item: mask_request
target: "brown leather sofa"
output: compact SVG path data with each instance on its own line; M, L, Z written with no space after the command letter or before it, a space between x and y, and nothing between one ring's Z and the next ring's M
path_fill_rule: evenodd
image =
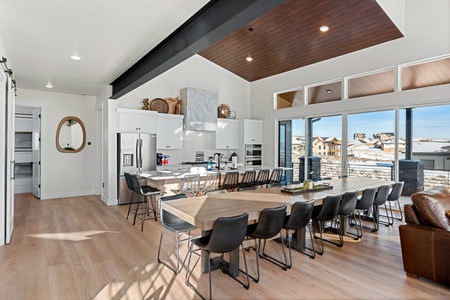
M450 218L445 215L445 211L450 209L450 191L443 187L435 187L435 188L416 193L411 196L413 204L404 206L406 225L400 225L399 229L404 270L408 276L416 278L421 276L446 285L450 286Z

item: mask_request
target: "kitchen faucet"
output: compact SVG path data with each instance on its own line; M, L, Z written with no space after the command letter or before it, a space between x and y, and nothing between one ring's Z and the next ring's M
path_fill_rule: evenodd
M214 160L217 154L218 157L217 168L220 172L220 165L223 154L221 153L214 153Z

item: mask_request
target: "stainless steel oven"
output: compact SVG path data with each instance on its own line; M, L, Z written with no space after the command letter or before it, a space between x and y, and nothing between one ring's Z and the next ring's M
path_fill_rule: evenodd
M245 161L244 159L245 166L261 166L262 164L262 145L260 144L248 144L246 145L245 146Z

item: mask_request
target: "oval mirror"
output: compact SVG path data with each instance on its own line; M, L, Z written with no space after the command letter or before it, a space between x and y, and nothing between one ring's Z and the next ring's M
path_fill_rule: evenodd
M86 137L85 128L83 122L79 118L72 116L68 116L61 120L58 126L56 137L56 146L59 151L65 153L74 153L79 152L83 149L85 145Z

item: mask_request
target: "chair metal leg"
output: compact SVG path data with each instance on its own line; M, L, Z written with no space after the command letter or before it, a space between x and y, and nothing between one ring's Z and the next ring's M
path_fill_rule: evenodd
M202 249L193 250L193 243L191 243L189 249L189 254L188 265L186 271L185 283L189 287L194 290L196 294L203 299L205 299L205 297L199 293L199 292L189 281L193 271L197 265L200 259L201 255L205 255L207 259L207 270L206 270L209 274L209 299L212 299L212 279L211 264L211 260L210 253ZM249 289L250 284L249 279L250 275L248 273L248 268L245 254L245 250L242 244L241 245L245 267L245 273L240 269L238 270L246 275L246 283L243 282L234 277L230 274L225 272L222 265L223 257L222 253L222 258L220 262L220 267L222 271L241 284L244 288ZM192 254L196 254L198 257L192 269L190 269ZM201 250L201 254L195 252Z
M149 214L149 210L148 201L147 197L144 196L144 203L145 207L143 208L144 210L141 214L141 231L143 231L144 223L144 222L146 218L145 214Z
M189 280L191 276L201 257L201 254L198 254L197 251L201 251L200 249L194 250L193 249L193 243L191 243L189 250L189 254L188 265L186 271L185 284L193 290L201 299L205 299L205 297L199 293L199 291L191 284ZM194 254L198 256L198 257L194 265L191 270L190 267L193 253ZM211 274L210 269L210 265L208 264L208 266L209 274ZM208 258L208 263L209 263L210 260Z
M180 267L180 265L179 244L184 241L187 240L188 244L188 250L190 247L190 232L191 231L187 232L188 237L180 240L180 236L185 233L182 233L174 232L175 236L176 257L177 265L176 263L176 268L174 268L165 262L160 259L160 255L163 239L163 237L165 229L166 228L162 227L161 232L159 247L158 248L157 261L165 266L171 270L177 275L180 273L187 258L189 254L189 249L181 265Z
M284 237L280 231L280 235L282 250L283 250L284 262L281 261L265 253L266 240L264 240L264 244L262 250L262 258L267 260L272 263L280 267L284 270L286 271L288 267L286 255L284 247L285 242Z
M384 205L385 207L386 214L385 216L381 216L380 214L379 218L382 217L383 217L387 218L387 222L384 222L379 220L378 224L382 224L386 226L389 226L394 224L394 219L393 215L392 208L390 201L386 201ZM386 202L389 202L389 208L388 210L387 206ZM389 211L391 215L390 217L389 215Z
M345 234L352 237L356 240L359 240L362 236L362 228L361 211L358 209L354 209L358 212L355 214L354 212L351 216L350 214L348 221L349 225L354 226L355 226L356 232L356 234L352 232L348 231ZM355 222L353 223L352 224L352 219Z
M136 207L134 215L133 225L135 225L137 216L139 212L140 197L138 194L138 198L136 203Z
M135 195L134 191L133 193L132 191L130 202L128 209L127 215L126 219L128 219L130 213L131 207L134 203L133 200L133 199Z
M399 208L400 216L401 217L396 219L402 221L403 219L403 214L401 206L399 199L397 199L397 203Z
M343 225L345 220L344 219L345 217L341 215L339 217L339 226L338 230L339 238L339 243L337 243L331 240L323 239L322 240L326 242L330 243L339 247L343 247L344 243L344 238L345 232L344 225Z
M305 249L306 249L310 251L310 253L309 254L306 250L304 251L299 250L299 252L313 259L315 258L316 251L315 250L313 231L311 225L306 226L308 227L310 238L311 244L311 248L310 248L305 245ZM292 241L289 241L289 245L290 247L290 242ZM291 261L292 263L292 258ZM290 249L289 251L291 251Z
M259 252L260 242L259 240L259 244L256 239L254 239L255 243L256 263L257 268L256 277L251 276L253 275L247 275L256 283L260 282L259 281Z
M324 225L323 221L316 221L316 223L314 225L315 229L316 228L318 224L319 228L319 231L320 235L319 239L320 239L321 250L320 251L314 250L317 254L322 255L323 255L324 251L323 240L323 229Z
M155 197L157 197L153 195L151 196L146 196L151 198L146 200L151 203L153 213L155 221L157 221L157 217L155 203Z

